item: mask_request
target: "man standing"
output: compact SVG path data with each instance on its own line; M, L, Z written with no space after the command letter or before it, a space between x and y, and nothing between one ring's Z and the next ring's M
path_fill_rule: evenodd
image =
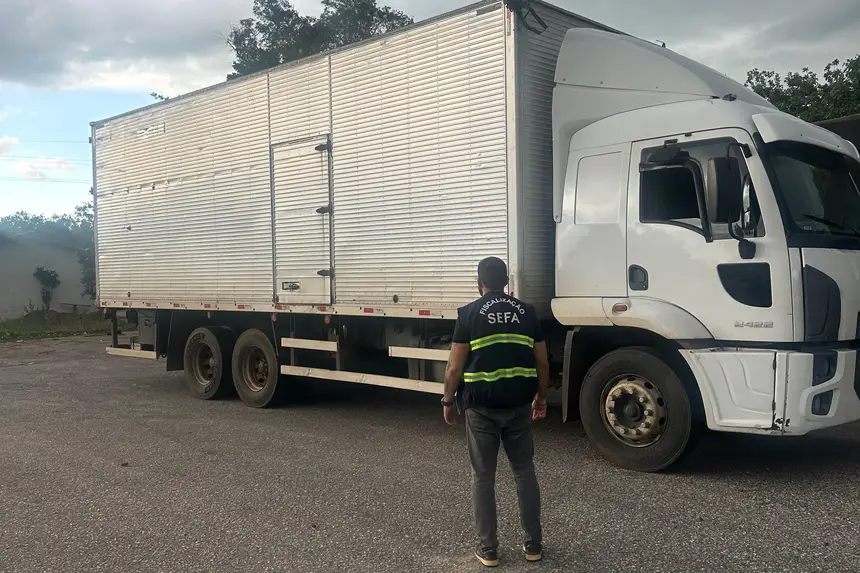
M546 396L549 380L549 367L546 347L538 319L533 307L503 293L508 281L507 267L502 260L491 256L478 264L478 287L482 298L459 310L445 379L444 396L442 400L445 422L455 424L455 391L458 408L465 411L468 451L472 469L472 495L479 545L474 555L487 567L498 566L497 514L495 492L495 479L500 442L502 443L516 479L521 522L525 532L524 553L528 562L542 559L542 532L540 518L540 492L533 461L534 448L531 421L546 416Z

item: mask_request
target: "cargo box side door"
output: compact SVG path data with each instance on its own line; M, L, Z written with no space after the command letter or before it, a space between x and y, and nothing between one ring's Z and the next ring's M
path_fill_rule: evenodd
M276 298L278 303L317 304L330 304L332 300L331 237L330 149L329 138L315 138L272 146L272 169L274 220L274 265Z

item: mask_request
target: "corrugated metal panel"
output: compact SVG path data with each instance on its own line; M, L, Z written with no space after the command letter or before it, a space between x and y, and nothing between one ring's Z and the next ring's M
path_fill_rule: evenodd
M169 302L197 302L204 300L227 302L272 301L272 262L271 209L268 133L267 77L260 77L118 119L96 129L96 141L99 232L99 293L102 299L117 300L127 299Z
M276 287L280 302L291 303L331 304L331 279L317 273L323 270L330 270L330 216L328 212L320 213L316 210L330 204L328 151L318 151L315 146L326 143L326 140L311 140L275 147L272 152L274 180L276 251Z
M523 248L523 282L517 295L546 311L555 293L554 277L555 259L555 223L553 219L552 122L552 97L554 86L554 76L558 53L567 30L576 27L589 27L593 24L544 4L536 3L532 6L549 27L541 35L528 30L520 24L517 29L519 117L519 127L521 218L519 222Z
M475 299L475 264L486 255L507 256L506 203L505 35L503 9L462 13L331 56L333 137L335 298L340 303L455 305Z
M275 70L270 73L269 86L271 112L271 143L275 144L315 136L328 135L330 128L329 64L328 55L284 68Z
M101 299L193 304L202 301L221 303L272 302L273 241L280 256L274 265L287 270L297 263L277 248L287 236L272 235L272 176L269 166L270 145L332 133L336 295L338 302L456 307L475 298L475 263L487 255L507 256L507 147L504 13L500 6L460 12L397 34L283 68L110 120L96 129L99 236L99 286Z
M331 304L331 279L317 275L317 271L331 267L330 215L317 214L314 210L330 201L328 154L313 150L316 145L327 141L330 128L330 107L329 56L320 57L270 72L269 87L271 138L273 146L273 174L275 210L275 286L279 302ZM285 289L285 282L300 290ZM282 145L297 140L304 142Z

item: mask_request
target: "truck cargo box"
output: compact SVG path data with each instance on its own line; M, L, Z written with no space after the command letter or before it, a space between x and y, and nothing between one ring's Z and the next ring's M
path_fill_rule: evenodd
M499 2L483 2L380 37L222 84L92 124L96 207L98 293L101 306L387 314L452 318L457 307L476 298L475 265L481 258L495 254L509 261L512 292L547 313L554 289L554 224L552 216L552 161L551 104L556 57L566 29L581 26L603 27L544 3L532 2L533 12L510 8Z

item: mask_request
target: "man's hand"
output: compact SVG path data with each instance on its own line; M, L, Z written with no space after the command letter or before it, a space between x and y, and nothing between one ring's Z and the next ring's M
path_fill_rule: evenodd
M452 426L456 425L456 411L454 406L443 406L443 413L444 419L447 424Z
M459 385L463 372L464 366L470 352L470 344L466 343L452 343L445 375L443 398L445 402L453 402L455 394ZM452 426L456 424L456 412L453 405L451 406L443 406L444 419L446 423Z
M549 386L549 365L548 354L545 342L538 342L534 344L533 353L538 374L538 389L533 402L532 420L542 419L546 417L546 397Z
M545 418L547 413L547 408L546 399L536 395L533 402L532 407L532 420L536 420Z

